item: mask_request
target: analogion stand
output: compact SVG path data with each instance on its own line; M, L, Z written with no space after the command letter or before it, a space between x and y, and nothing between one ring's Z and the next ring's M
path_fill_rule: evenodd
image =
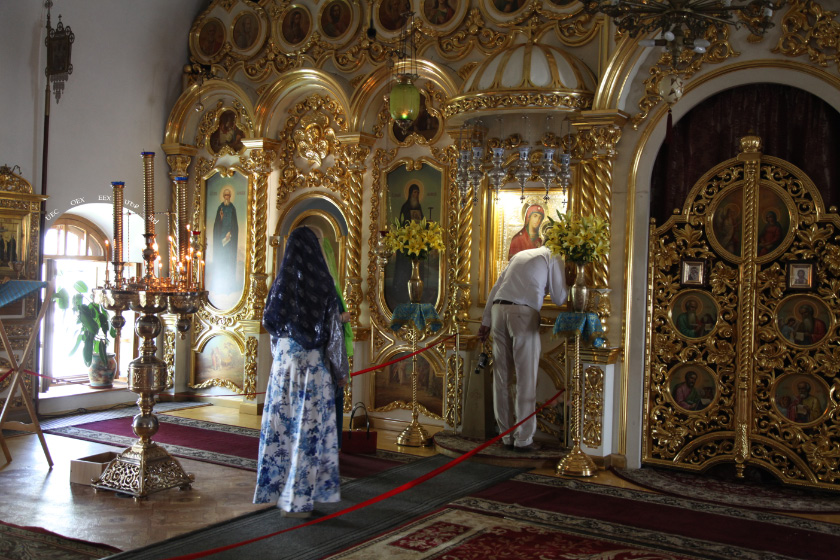
M391 325L391 329L399 333L406 340L410 341L412 345L412 368L411 378L412 388L412 421L397 438L397 444L403 446L417 447L426 446L432 444L432 438L418 420L417 383L417 343L429 334L436 332L442 327L442 323L437 312L432 304L409 303L407 304L399 304L394 310Z
M30 432L37 434L48 463L51 468L53 463L43 434L38 419L34 404L25 384L23 376L23 366L38 337L40 324L51 301L53 292L52 283L27 280L10 280L0 285L0 307L13 303L46 287L46 292L39 312L35 320L30 334L19 362L15 355L4 324L0 319L0 339L7 354L7 358L11 366L10 371L12 378L0 418L0 443L7 462L11 462L12 457L2 433L2 429L6 429ZM14 421L7 421L6 418L19 388L23 403L31 418L31 423L25 423Z

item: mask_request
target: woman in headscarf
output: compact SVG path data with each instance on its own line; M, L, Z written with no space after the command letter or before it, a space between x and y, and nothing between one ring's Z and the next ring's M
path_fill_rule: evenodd
M545 212L543 208L537 204L533 204L528 207L525 215L523 227L511 240L509 247L508 261L519 251L536 248L542 246L542 242L539 229L545 217Z
M335 395L347 382L348 366L339 298L315 233L304 226L293 231L289 237L280 270L269 293L262 323L271 336L273 359L262 420L254 503L276 502L284 515L307 516L312 512L315 502L336 502L340 501L338 458L338 432L335 419Z

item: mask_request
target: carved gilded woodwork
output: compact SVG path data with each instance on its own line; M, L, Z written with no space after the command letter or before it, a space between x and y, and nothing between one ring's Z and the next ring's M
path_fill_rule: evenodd
M597 447L601 445L602 439L604 404L604 370L594 365L587 368L584 372L584 384L582 430L582 443L591 447Z
M221 9L219 3L212 3L194 22L190 32L189 43L192 61L212 66L217 75L231 75L239 73L253 82L263 82L287 71L307 66L325 68L334 65L341 72L352 73L366 66L381 66L394 61L400 37L397 31L383 28L375 6L351 3L351 31L338 38L331 38L320 29L321 14L312 11L310 30L303 41L290 46L283 36L282 24L288 12L298 5L289 3L261 5L245 0L236 13ZM581 5L560 6L550 2L533 2L512 14L501 12L483 2L459 2L449 20L439 24L428 20L424 12L414 19L411 33L419 54L432 50L447 61L462 61L476 51L484 55L491 55L506 47L510 40L512 28L525 28L532 37L540 38L547 32L554 33L560 41L569 46L582 46L597 38L602 28L598 19L583 13ZM239 46L232 38L236 20L244 13L254 14L258 27L254 44ZM210 53L206 52L207 40L201 43L201 33L208 26L218 26L223 36L219 44L210 46ZM378 32L374 41L367 34L370 9L375 11L374 25ZM232 20L231 29L223 30L222 20Z
M267 181L275 156L272 142L264 139L246 139L248 152L240 158L241 164L228 167L216 165L216 160L210 160L200 157L196 165L196 174L199 179L199 186L195 191L192 225L196 226L201 233L198 241L200 249L206 250L208 243L205 219L207 205L213 203L205 198L207 180L216 175L229 178L238 173L247 178L247 188L244 236L244 278L241 293L237 300L229 309L218 309L206 298L194 316L192 331L193 369L189 387L196 389L211 387L223 387L239 394L251 392L246 389L249 383L255 383L255 373L245 368L235 380L214 377L195 383L197 357L210 340L218 336L226 336L233 340L240 352L245 352L246 366L252 358L247 340L254 340L248 335L249 323L261 320L264 303L267 295L265 265L267 201Z
M218 100L215 109L205 112L202 117L196 132L195 145L199 148L204 148L217 156L242 154L245 148L241 141L244 138L252 137L254 133L253 124L244 106L237 100L233 100L232 106L226 106L224 101Z
M788 11L783 15L781 24L782 34L777 44L771 51L791 57L796 57L807 55L810 61L822 67L826 67L830 64L835 64L840 70L840 52L838 48L838 39L840 35L840 24L837 20L838 12L824 9L819 3L812 0L791 0Z
M397 151L378 148L373 151L372 166L372 186L370 192L370 220L368 244L368 292L367 297L370 309L372 354L371 362L380 363L400 352L410 351L410 345L390 329L391 311L386 303L384 292L384 272L377 263L375 252L380 230L385 228L388 211L383 207L388 194L387 176L390 172L403 167L409 172L429 166L440 172L440 187L442 208L441 226L449 233L445 236L446 250L439 255L437 310L444 322L443 328L434 335L426 339L426 345L434 344L452 328L453 317L446 310L450 304L453 277L458 252L457 237L450 229L457 226L458 199L456 189L450 188L448 156L445 150L432 148L432 157L412 158L396 158ZM450 421L456 417L463 391L462 385L463 375L453 379L455 372L441 355L436 360L428 356L431 352L426 355L435 375L442 377L445 396L443 400L443 415L436 414L421 406L419 410L426 415L439 420L449 416ZM404 401L394 401L387 405L371 409L383 412L398 409L410 409L411 405ZM371 395L375 390L375 378L371 377Z
M460 425L462 420L461 412L462 408L459 404L463 402L463 392L464 362L463 357L456 353L452 353L447 360L445 383L445 395L444 420L449 427L454 428Z
M248 400L256 400L258 356L258 346L259 342L257 338L253 337L249 337L246 341L245 362L244 380L243 385L243 390Z
M173 387L175 374L175 349L176 331L167 328L164 333L163 360L166 364L166 380L165 387L168 389ZM169 324L167 320L167 326L171 326Z
M268 179L277 155L277 145L273 141L258 139L244 141L245 146L249 149L248 154L239 158L243 168L250 173L248 215L248 239L250 270L248 275L249 281L247 288L246 314L244 319L261 321L265 302L268 292L266 282L267 278L265 260L267 241L268 187Z
M839 489L837 436L840 431L840 406L836 373L840 360L835 318L840 308L837 234L840 216L827 212L812 181L789 162L761 154L758 137L743 138L740 155L711 169L694 186L682 211L659 227L651 226L648 284L649 296L643 448L643 462L700 470L722 461L732 462L740 475L748 464L762 467L787 483ZM681 286L681 259L705 259L711 270L707 287ZM816 264L812 291L797 291L789 282L786 267L803 259ZM697 317L708 314L710 325Z
M363 298L361 287L362 281L361 273L362 251L362 199L363 201L365 163L370 153L370 147L373 143L373 138L368 135L339 135L341 146L338 152L338 164L347 170L346 193L343 209L348 231L346 284L344 294L347 311L351 313L351 325L359 341L358 331L361 326L359 309Z
M289 109L289 116L286 120L282 129L278 131L280 182L277 194L276 205L279 209L286 203L292 193L299 189L324 187L334 191L346 192L347 184L346 171L337 166L329 166L326 172L321 169L321 161L328 156L338 152L340 145L338 134L347 132L346 116L338 103L327 96L313 94ZM310 170L301 169L295 160L300 154L300 150L309 151L314 141L325 156L317 159L309 159ZM312 127L311 123L321 123L318 128L310 128L307 133L307 127ZM299 145L300 141L306 142L306 148Z

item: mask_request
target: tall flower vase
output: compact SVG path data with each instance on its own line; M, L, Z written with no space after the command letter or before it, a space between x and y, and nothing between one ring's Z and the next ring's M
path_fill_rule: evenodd
M411 303L420 303L421 301L423 290L423 281L420 275L420 259L411 259L412 267L412 271L411 276L407 284L408 288L409 298Z
M569 290L569 298L571 307L574 312L583 313L586 309L590 290L586 284L585 271L585 267L586 263L582 262L575 262L576 270L576 274L575 281Z

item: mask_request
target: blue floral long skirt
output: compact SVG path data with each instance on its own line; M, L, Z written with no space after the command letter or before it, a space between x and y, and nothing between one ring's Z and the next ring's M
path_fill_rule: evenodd
M262 419L256 487L253 503L270 503L276 501L279 508L289 512L312 511L314 502L338 502L340 498L338 439L336 420L334 382L319 349L307 351L291 338L280 338L274 346L274 354Z

